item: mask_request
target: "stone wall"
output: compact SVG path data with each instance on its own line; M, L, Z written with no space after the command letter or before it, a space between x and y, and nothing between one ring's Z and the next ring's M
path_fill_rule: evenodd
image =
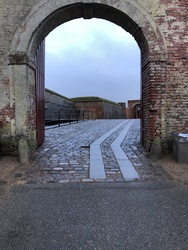
M55 92L48 89L45 89L45 121L57 121L60 119L68 119L71 111L73 109L75 109L75 104L70 99Z
M35 65L34 61L37 49L40 44L48 33L61 24L67 21L77 18L82 17L86 19L91 18L102 18L111 21L120 26L133 35L139 46L141 51L142 85L142 106L143 110L142 131L142 141L144 146L149 150L155 137L160 137L163 151L166 153L171 145L172 139L170 133L173 131L188 131L188 31L187 26L188 18L188 9L187 0L146 0L142 1L138 0L117 0L113 1L109 0L87 0L83 1L73 0L32 0L28 1L22 0L0 0L0 91L0 147L3 154L8 154L16 155L18 152L18 141L22 139L26 140L30 148L34 147L36 139L36 118Z

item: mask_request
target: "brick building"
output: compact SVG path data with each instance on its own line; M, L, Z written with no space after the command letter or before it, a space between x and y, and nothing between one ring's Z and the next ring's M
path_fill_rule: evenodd
M141 104L140 100L128 100L128 105L126 109L126 118L129 119L137 119L141 118Z
M75 103L76 109L80 110L81 114L81 117L85 117L87 119L124 119L125 117L125 103L118 104L118 103L98 97L78 97L74 98L71 98L71 100Z

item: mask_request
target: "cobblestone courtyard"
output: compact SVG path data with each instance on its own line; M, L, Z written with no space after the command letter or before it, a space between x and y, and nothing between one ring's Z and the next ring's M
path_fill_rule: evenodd
M123 159L118 160L112 149L112 144L123 132L127 126L131 127L127 131L119 146L125 154L126 161L130 166L136 170L138 176L129 180L140 181L164 181L173 179L158 163L151 163L148 157L148 152L144 150L140 143L140 120L94 120L84 122L76 123L69 125L62 125L58 127L47 129L45 135L45 142L37 151L34 161L32 165L23 176L18 174L22 181L26 180L28 182L57 182L61 183L76 182L124 182L128 180L125 177L126 173L122 174L122 169L118 163ZM103 178L92 178L90 175L90 168L91 144L95 144L98 138L103 138L106 133L106 138L100 143L100 147L105 177ZM98 167L96 158L96 163L94 167ZM123 171L126 172L126 165Z

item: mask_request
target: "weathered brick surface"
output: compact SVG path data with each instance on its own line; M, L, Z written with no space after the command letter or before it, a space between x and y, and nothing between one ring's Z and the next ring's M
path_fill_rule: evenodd
M75 103L76 109L80 110L81 114L81 117L85 117L85 119L123 119L124 117L124 107L118 104L114 104L107 101L102 101L102 99L98 98L95 99L99 99L98 101L78 101L80 102L75 101Z
M135 119L140 118L141 113L140 110L140 100L128 100L128 107L126 109L126 118L131 119ZM136 110L139 108L139 111Z
M102 119L103 117L103 107L102 102L97 102L99 103L93 102L78 102L80 103L75 103L76 105L76 109L80 110L81 112L81 117L83 117L85 119Z
M170 132L175 130L180 131L188 131L188 69L188 31L187 27L188 19L188 9L187 0L146 0L142 1L138 0L125 0L121 1L117 0L97 0L80 2L75 0L32 0L28 1L22 0L0 0L0 106L0 143L1 151L9 153L11 151L16 152L17 142L18 138L24 137L29 141L33 141L35 136L35 111L34 75L35 71L33 61L36 50L39 44L48 33L56 27L66 21L81 17L88 18L97 17L106 19L119 25L132 34L137 42L141 50L142 70L142 106L143 110L142 119L142 140L145 147L150 149L154 136L160 136L164 151L167 151L171 143L171 139Z

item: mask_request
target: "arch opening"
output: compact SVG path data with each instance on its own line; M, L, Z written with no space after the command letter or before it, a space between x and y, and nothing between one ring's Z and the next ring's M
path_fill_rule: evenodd
M130 33L135 39L142 51L148 47L141 28L128 16L120 11L108 6L101 4L85 4L77 3L79 4L74 4L55 11L48 16L38 28L35 32L37 33L32 37L33 40L30 46L29 50L33 51L33 55L35 55L36 50L38 46L47 35L54 29L58 26L68 21L79 18L89 19L94 18L100 18L111 22L121 27L126 31Z
M94 19L88 20L78 19L66 23L58 27L47 36L45 40L46 55L45 78L45 87L60 94L69 98L79 97L76 101L76 106L83 109L86 102L82 102L81 108L81 98L86 97L90 97L90 102L87 100L87 105L92 104L93 97L99 97L115 103L106 102L106 106L103 107L103 116L96 113L94 117L98 119L103 119L107 117L106 113L110 108L112 113L116 112L120 115L113 115L113 117L125 119L125 106L128 100L136 100L140 99L140 49L132 36L123 29L113 23L100 19ZM95 100L95 103L99 105L100 101ZM93 102L93 109L95 108Z
M161 130L164 130L165 124L161 124L160 119L161 113L160 104L161 100L159 100L158 95L156 91L155 80L157 76L157 71L160 71L163 66L165 71L166 56L165 47L163 39L156 27L153 27L150 21L137 8L126 1L125 0L126 6L113 6L106 4L85 2L87 3L82 3L75 1L75 3L69 4L65 3L58 7L58 3L55 8L51 6L47 9L48 6L41 5L38 11L34 10L20 28L16 33L14 37L9 57L9 64L11 67L10 74L11 74L10 78L15 79L15 74L19 74L22 70L21 79L28 88L25 90L28 96L33 99L32 105L27 107L30 111L30 117L32 116L34 121L36 106L34 99L37 99L32 89L28 87L32 85L35 78L35 67L34 60L38 47L49 33L59 25L71 20L83 17L84 19L99 18L107 20L122 27L126 31L130 33L135 39L141 51L141 80L142 84L141 93L141 105L142 109L141 114L142 124L141 128L142 144L148 149L150 149L152 141L156 135L165 138L165 134L161 135ZM36 131L36 120L31 124L26 124L24 119L27 119L28 110L21 110L16 115L20 118L22 111L26 114L25 115L21 123L25 122L25 129L18 124L15 130L19 133L24 133L28 136L28 131L32 131L34 135ZM165 73L164 75L161 84L165 82ZM43 8L44 14L41 16L39 15ZM19 81L14 81L15 86ZM161 67L161 61L165 63ZM25 32L23 32L23 27L25 27ZM25 98L25 93L23 93L23 97Z

